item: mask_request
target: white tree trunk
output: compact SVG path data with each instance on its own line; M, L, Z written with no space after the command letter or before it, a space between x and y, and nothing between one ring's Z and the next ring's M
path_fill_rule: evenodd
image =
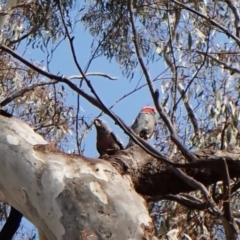
M80 239L112 239L118 240L137 239L150 239L153 230L152 221L148 213L145 201L141 196L136 193L131 184L130 178L126 176L121 176L114 167L104 160L99 160L91 159L81 156L68 155L59 151L47 144L45 140L37 134L27 125L17 120L17 119L0 116L0 200L8 203L19 211L47 236L48 240L63 239L71 240Z

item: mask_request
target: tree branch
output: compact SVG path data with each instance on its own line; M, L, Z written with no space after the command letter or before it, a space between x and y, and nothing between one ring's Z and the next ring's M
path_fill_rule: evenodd
M47 143L41 136L36 133L26 124L14 118L7 118L0 115L0 152L1 156L0 161L1 165L0 172L0 200L7 202L30 220L42 232L46 235L47 239L84 239L82 232L84 231L95 236L100 239L105 239L109 237L114 238L125 239L129 238L136 239L151 239L153 231L152 221L149 215L144 199L134 191L129 179L122 177L112 165L105 161L100 159L92 159L77 155L66 154L56 149ZM89 207L89 203L94 203Z
M111 156L106 157L105 159L115 166L121 174L130 174L132 180L134 184L136 191L142 195L150 197L153 197L171 194L177 194L196 190L196 186L200 188L197 184L193 185L188 185L176 175L171 167L154 158L138 146L134 144L134 146L118 152ZM238 177L240 173L240 152L234 153L220 150L216 151L209 150L207 151L198 151L194 153L200 159L196 162L184 164L190 167L183 170L188 176L205 185L208 186L222 180L222 168L217 167L225 158L229 167L230 179ZM181 162L184 157L179 155L172 158L173 162Z
M234 5L236 4L234 3L238 3L231 0L225 0L225 1L230 9L231 9L233 14L235 18L234 25L235 23L235 33L238 38L240 37L239 35L240 19L240 15L238 9L238 7Z
M117 77L112 77L107 74L99 72L88 72L90 73L85 73L85 76L99 76L107 78L111 80L116 80L119 78ZM85 78L81 75L75 75L68 77L68 79L81 79Z
M215 21L204 15L198 12L192 8L187 6L184 4L175 0L170 0L173 2L179 6L180 6L184 9L188 10L188 11L193 13L204 19L214 26L221 30L222 31L229 37L230 37L234 40L235 40L238 45L240 45L240 39L234 35L227 29L225 28Z
M34 84L19 91L6 98L1 102L0 103L0 107L1 107L5 106L14 100L19 97L23 97L25 93L26 93L33 90L37 87L42 86L53 84L55 84L58 82L54 81L52 82L42 83Z
M1 231L0 232L0 239L8 240L12 240L12 239L19 227L21 222L21 220L23 216L20 212L18 212L15 208L11 207L10 213L7 219L6 218L6 223L4 225Z
M205 186L201 183L193 178L189 176L181 170L176 168L173 168L173 170L176 175L190 186L196 189L196 190L200 190L204 196L206 200L209 205L209 206L213 212L213 214L217 217L223 216L222 215L222 214L215 202L213 200L210 194Z
M229 174L228 167L227 163L225 159L223 159L222 163L223 181L223 185L224 189L223 194L224 194L223 203L224 215L224 219L222 219L224 228L225 228L225 232L228 240L229 239L237 239L238 233L239 235L239 230L237 225L233 217L231 207L231 202L230 204L231 198L230 200L231 195L230 182L230 178Z
M154 157L168 164L180 167L186 165L184 164L178 163L174 163L165 156L159 152L145 141L136 135L131 128L126 125L123 120L116 115L108 108L101 102L99 102L99 100L85 92L80 88L79 88L67 78L63 76L62 77L48 72L36 66L13 51L9 48L2 44L0 44L0 48L30 68L34 70L40 74L50 79L65 83L70 88L82 96L88 101L95 106L103 111L115 121L129 137L131 137L135 143L136 143L143 149L148 153Z
M219 60L211 55L204 52L198 51L197 51L198 53L203 55L207 55L207 57L208 57L215 61L219 64L223 65L225 67L223 68L231 71L231 74L238 73L240 73L240 70L236 68L232 67L224 62L220 60Z
M190 209L203 210L205 210L209 208L210 207L208 203L204 202L201 200L195 197L185 194L177 194L179 195L167 194L169 195L158 196L151 198L152 197L147 198L148 201L152 201L156 202L162 200L168 200L175 201L184 206Z
M159 114L163 120L167 127L171 135L171 138L178 148L188 160L189 161L197 161L196 157L184 146L179 139L175 130L170 120L167 115L162 108L159 103L159 98L158 100L159 95L158 91L155 91L150 76L142 58L142 54L140 52L140 47L138 39L138 34L135 26L133 13L132 10L132 0L128 0L128 8L130 16L130 20L132 28L133 34L133 41L138 59L139 63L141 67L145 77L151 94L154 101L154 103Z

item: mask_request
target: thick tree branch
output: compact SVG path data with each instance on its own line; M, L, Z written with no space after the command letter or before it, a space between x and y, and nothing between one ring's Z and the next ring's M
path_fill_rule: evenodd
M6 221L0 232L0 239L8 240L12 240L13 237L18 229L20 225L21 221L23 215L19 212L13 207L11 207L9 216L8 217L6 220ZM1 109L0 110L0 115L4 116L11 119L12 115L5 111Z
M176 194L193 191L197 188L200 189L201 185L209 186L219 181L222 181L222 169L218 167L221 162L226 159L229 169L230 178L238 177L240 173L240 152L234 153L220 150L216 151L208 150L195 152L199 159L196 163L188 163L195 167L184 170L184 171L189 177L194 179L200 183L188 185L174 173L173 169L167 165L153 158L139 147L135 145L135 146L119 152L112 156L106 157L106 160L110 161L122 174L126 173L130 174L135 187L136 191L143 195L148 196L148 199L163 195ZM185 157L177 156L173 158L173 162L181 161Z
M205 198L207 203L208 203L213 213L216 217L218 217L222 216L222 212L221 212L216 204L212 198L208 190L207 189L203 184L191 177L186 174L181 170L176 168L173 168L173 170L176 175L190 186L196 189L196 190L200 190Z
M63 76L62 77L48 72L36 66L30 62L23 58L15 52L10 49L4 45L0 43L0 48L30 68L34 70L40 74L50 79L55 80L59 82L65 83L70 88L82 96L88 101L95 106L103 111L115 121L122 129L127 135L133 139L133 141L143 148L143 149L154 157L171 165L177 166L180 167L184 167L185 164L175 163L171 161L165 156L159 152L145 141L137 136L130 127L127 126L122 119L121 119L116 115L108 108L101 102L96 98L83 91L81 88L79 88L67 78Z
M41 189L41 183L47 181L53 184L57 181L56 186L54 185L54 189L58 190L60 185L60 190L56 193L54 190L54 200L58 195L58 206L65 207L61 204L65 202L72 190L78 196L83 196L81 190L89 191L89 188L80 187L82 182L89 181L84 176L90 171L94 177L91 181L96 181L95 175L99 177L103 177L109 173L112 179L113 176L117 177L117 172L114 172L113 168L108 168L103 171L102 164L105 166L101 160L95 161L96 165L89 159L84 159L80 156L65 155L48 145L44 145L45 141L32 131L27 125L20 122L15 119L6 119L2 116L0 119L3 132L0 135L0 146L2 157L0 160L5 162L2 166L14 160L14 169L25 169L27 165L31 162L31 166L36 166L39 172L31 175L23 176L21 180L28 182L32 179L42 179L35 187L40 191L40 195L33 195L29 189L20 189L19 195L15 189L7 188L9 192L5 193L8 199L18 210L30 214L25 208L35 209L31 204L34 199L38 201L37 205L41 211L36 212L32 215L27 215L36 225L50 236L53 234L61 235L65 231L58 232L56 228L49 229L38 219L42 219L47 222L47 226L52 226L50 219L46 218L49 206L45 205L48 201L41 201L42 197L49 197L52 190L45 187L43 193ZM198 183L194 182L188 185L184 181L193 178L207 186L222 179L221 169L215 167L225 158L229 166L229 179L239 175L240 169L240 153L234 153L223 151L203 151L194 153L199 157L198 163L204 163L205 159L212 160L213 169L200 167L194 170L192 169L186 170L187 178L183 181L177 177L171 168L156 159L154 159L139 147L136 145L128 149L118 152L114 155L109 157L108 161L118 169L122 170L120 176L127 172L131 177L135 188L140 194L152 197L169 194L192 191L196 188L201 189ZM18 147L20 152L25 152L24 157L29 155L24 151L29 151L30 157L25 160L22 154L16 154L21 159L15 159L10 153L14 154ZM196 207L202 208L201 202L190 198L182 199L185 204L197 203ZM103 189L109 194L112 191L111 182L107 182ZM76 174L74 180L74 186L67 180L72 173ZM13 144L15 150L3 151L7 147L3 144ZM51 179L52 173L48 175L52 171L58 171L57 179ZM0 181L5 181L6 170L12 169L8 167L1 170L5 172ZM214 207L208 197L208 193L204 192L207 199L207 205ZM17 176L11 185L18 186L19 176ZM23 195L26 203L16 202L16 198L22 199ZM73 236L71 231L66 230L66 236ZM76 195L71 195L68 201L76 199ZM81 198L78 198L73 204L77 206ZM27 140L22 143L25 133ZM8 135L8 143L4 142L6 138ZM30 146L37 143L32 150ZM52 213L56 211L60 214L57 207ZM57 215L53 219L60 219ZM32 185L36 180L31 180ZM119 198L119 203L124 202ZM169 184L161 184L166 181ZM79 171L84 174L78 175ZM65 177L61 176L62 171ZM85 178L78 180L78 177ZM66 185L68 190L65 193ZM20 174L20 170L15 173ZM21 182L21 186L26 185ZM178 156L178 159L173 159L181 161ZM111 189L106 190L107 186ZM42 213L43 209L47 211ZM44 169L44 173L40 172ZM14 194L14 198L10 197ZM103 202L105 198L101 198ZM4 182L5 185L9 182ZM63 180L63 187L61 184ZM17 141L20 141L17 145Z
M125 124L124 121L114 114L111 110L104 106L95 98L90 95L79 88L67 78L63 76L62 77L48 72L36 66L19 55L4 45L0 44L0 49L2 49L9 54L30 68L34 70L40 74L50 79L60 82L64 83L70 87L73 90L82 96L88 101L95 106L103 111L115 121L123 130L128 136L132 138L134 142L138 144L142 149L155 158L160 160L170 165L181 168L194 168L203 167L214 168L213 164L216 164L217 159L206 159L205 161L197 162L199 161L188 163L182 163L174 162L170 160L145 141L137 136L132 130L132 129ZM195 158L198 158L200 153L196 154ZM229 161L232 159L228 159Z
M47 143L41 136L36 133L26 124L14 118L8 118L0 115L0 152L1 156L0 161L1 165L0 172L0 200L7 202L31 221L42 232L46 235L47 239L83 239L82 232L84 231L95 236L100 239L151 239L153 232L153 228L152 221L148 213L145 201L140 195L135 192L129 179L119 174L113 166L104 160L98 159L92 159L81 156L73 155L69 155L59 151Z
M144 145L147 143L143 140L139 138L135 138L136 136L134 132L129 128L126 125L123 121L107 108L98 95L93 87L91 83L86 77L77 59L73 43L73 39L70 35L67 27L65 23L64 18L62 11L60 2L58 2L58 4L61 15L62 20L67 36L69 40L71 50L75 64L83 77L87 85L101 106L103 111L108 114L111 118L115 120L123 130L127 129L128 131L126 132L134 141L135 142L144 149L149 152L150 144L146 149ZM162 160L169 163L170 164L174 164L168 159L166 159L166 157L157 151L156 152L160 157L161 155ZM148 75L148 85L152 86L151 83L150 77ZM154 147L153 149L152 147L151 152L155 151ZM145 69L147 74L149 74L148 73L145 67ZM145 66L142 61L143 66L146 67ZM184 147L183 143L181 147ZM138 52L139 54L139 50L138 48ZM153 90L153 88L150 89ZM127 133L131 132L130 133L130 134Z

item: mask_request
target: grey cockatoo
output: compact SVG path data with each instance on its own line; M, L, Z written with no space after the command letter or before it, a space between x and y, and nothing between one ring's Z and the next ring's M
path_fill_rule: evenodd
M135 120L131 127L132 129L135 133L137 135L141 138L145 140L149 140L153 135L155 128L156 124L155 113L156 111L154 107L148 106L144 106L146 107L143 107L138 115ZM127 147L129 147L133 145L133 141L130 139L128 144Z
M114 153L115 151L124 149L122 144L120 140L113 132L106 121L97 118L97 119L94 120L94 124L96 128L97 134L97 139L96 146L98 151L100 155L101 156L105 154L109 154L110 155Z

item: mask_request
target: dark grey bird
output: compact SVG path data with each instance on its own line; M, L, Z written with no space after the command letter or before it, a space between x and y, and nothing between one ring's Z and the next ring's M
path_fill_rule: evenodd
M97 139L96 146L98 151L100 155L101 156L105 154L106 154L110 155L114 153L118 150L123 150L124 148L120 140L113 132L109 126L107 122L101 119L98 118L94 120L94 124L96 128L97 135Z

